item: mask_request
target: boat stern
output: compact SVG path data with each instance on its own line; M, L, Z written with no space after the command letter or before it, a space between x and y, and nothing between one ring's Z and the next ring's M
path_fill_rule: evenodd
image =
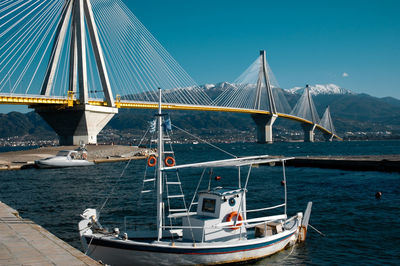
M304 213L304 217L302 218L299 230L298 242L303 242L306 240L307 230L311 213L312 203L313 202L308 202L307 207Z
M86 241L85 236L91 235L93 234L92 227L95 226L101 227L97 220L98 218L98 213L96 209L93 209L89 208L84 211L80 216L82 217L82 220L78 223L78 227L80 236L81 243L84 250L87 250L88 246Z

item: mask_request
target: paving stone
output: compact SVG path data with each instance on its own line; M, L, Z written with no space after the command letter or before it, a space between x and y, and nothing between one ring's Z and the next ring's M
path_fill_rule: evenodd
M18 215L18 212L0 201L0 265L89 265L100 265L100 264L55 236L43 228L29 220L25 220Z

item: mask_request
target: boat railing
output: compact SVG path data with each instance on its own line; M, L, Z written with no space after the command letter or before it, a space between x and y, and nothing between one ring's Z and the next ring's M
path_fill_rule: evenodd
M263 211L268 210L274 209L278 208L283 207L287 204L284 203L282 204L280 204L275 206L263 208L251 210L246 210L246 213L255 212Z
M276 219L278 220L263 221L255 223L249 224L246 225L246 228L252 228L258 225L265 225L267 223L271 222L282 221L282 219ZM298 216L296 215L290 218L285 220L284 223L286 224L298 218Z
M166 226L168 225L163 226L163 229L203 229L227 228L231 228L233 224L234 225L235 225L235 221L231 221L229 222L219 223L219 224L207 227L197 226L178 226L171 225L173 226ZM261 224L267 222L271 222L285 220L287 219L287 215L283 214L282 215L278 215L249 219L241 221L237 221L238 224L251 223L257 223ZM250 224L252 225L247 226L245 227L250 227L255 224Z
M290 222L295 219L298 218L298 215L294 215L296 216L293 216L285 221L286 223Z
M143 223L131 222L133 223L129 223L129 227L130 225L135 232L138 228L145 228L152 229L156 228L156 224L152 223ZM127 232L127 220L137 218L136 216L125 216L124 219L124 231Z
M287 219L287 215L283 214L282 215L278 215L262 217L256 218L248 219L241 221L237 221L236 223L244 223L248 224L251 223L264 222L268 222ZM224 227L225 226L230 226L235 225L235 222L236 221L229 221L231 222L226 222L218 224L218 226Z

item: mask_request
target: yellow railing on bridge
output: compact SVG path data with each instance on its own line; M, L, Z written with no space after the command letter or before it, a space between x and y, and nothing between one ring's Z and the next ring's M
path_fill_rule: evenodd
M0 95L0 104L28 105L32 107L36 105L62 105L68 108L74 105L80 104L79 100L74 99L74 92L69 92L67 98L63 97L52 97L37 95L28 96L26 95ZM270 115L270 111L229 107L219 106L188 105L184 104L176 104L162 103L162 109L177 110L209 111L220 112L247 113L250 114L261 114ZM118 94L115 101L116 108L148 109L158 109L158 103L144 102L137 102L121 101L121 98ZM295 116L289 114L277 113L278 117L284 118L303 123L309 124L313 124L311 121ZM102 106L107 106L107 102L100 100L88 100L89 105ZM317 124L316 127L321 131L330 135L334 135L337 139L342 140L341 138L327 129Z

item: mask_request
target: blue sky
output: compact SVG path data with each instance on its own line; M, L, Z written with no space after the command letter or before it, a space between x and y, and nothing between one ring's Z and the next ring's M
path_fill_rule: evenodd
M400 98L400 1L351 1L238 1L232 0L172 1L133 1L123 0L145 26L199 84L232 81L242 73L257 57L260 49L266 49L269 63L281 87L286 88L308 84L320 84L333 83L359 93L366 93L379 97L390 96Z
M266 50L268 61L278 81L282 88L290 88L307 84L322 84L333 83L358 93L365 93L378 97L392 96L400 100L400 1L385 0L375 1L342 0L328 1L287 1L251 0L247 1L225 0L180 1L176 0L164 1L159 0L139 1L122 0L155 37L199 84L233 81L252 63L259 54L260 49ZM17 111L30 111L24 106L0 106L0 112Z

